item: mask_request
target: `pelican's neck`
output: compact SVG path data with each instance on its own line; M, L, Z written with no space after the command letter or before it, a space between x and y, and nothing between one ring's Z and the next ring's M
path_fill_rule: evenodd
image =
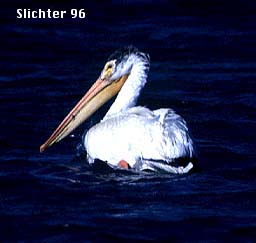
M128 78L120 91L118 95L103 119L104 120L111 116L124 111L130 108L135 106L138 98L142 89L146 83L149 69L149 60L144 58L139 57L135 57L131 69L130 74Z

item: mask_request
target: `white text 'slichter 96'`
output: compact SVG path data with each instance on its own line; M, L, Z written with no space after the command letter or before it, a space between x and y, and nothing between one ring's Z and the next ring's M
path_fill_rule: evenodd
M84 19L86 16L85 9L80 9L60 10L55 10L49 9L45 10L41 9L34 10L30 9L17 9L17 18L20 19L62 19L66 17L76 19L74 18Z

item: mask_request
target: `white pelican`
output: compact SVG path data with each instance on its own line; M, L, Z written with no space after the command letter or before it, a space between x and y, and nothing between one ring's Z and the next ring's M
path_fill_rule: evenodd
M89 163L93 163L96 158L107 163L112 167L132 168L136 170L161 170L173 173L181 174L186 173L192 169L193 165L192 160L194 156L194 149L192 140L186 123L182 117L177 114L171 109L160 109L152 111L145 107L135 106L138 97L147 80L150 63L149 55L140 51L134 47L130 46L117 51L110 56L103 69L98 79L84 96L64 119L46 142L39 148L42 153L46 148L59 141L68 135L77 127L88 118L101 106L118 93L117 97L105 116L99 123L90 128L84 137L84 145L88 155L88 159ZM176 162L183 158L187 158L184 167Z

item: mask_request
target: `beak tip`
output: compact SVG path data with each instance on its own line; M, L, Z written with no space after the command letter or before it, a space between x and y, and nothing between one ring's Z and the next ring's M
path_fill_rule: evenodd
M43 153L44 152L46 148L45 144L44 144L40 146L40 153Z

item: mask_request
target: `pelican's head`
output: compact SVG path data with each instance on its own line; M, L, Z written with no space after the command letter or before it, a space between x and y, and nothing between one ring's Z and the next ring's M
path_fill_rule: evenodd
M145 68L149 69L149 55L145 53L141 52L136 48L132 46L129 46L118 50L111 55L109 57L101 73L100 79L105 79L110 81L113 81L125 75L129 75L133 66L139 63L143 64Z
M133 66L138 60L143 59L145 63L149 63L149 57L148 55L138 51L139 50L135 48L131 46L124 48L117 51L110 56L103 69L99 77L96 81L88 91L77 104L64 119L53 133L45 143L39 148L42 153L46 148L59 141L68 135L76 128L87 119L100 107L120 91L120 90L128 78L130 74L131 70Z

